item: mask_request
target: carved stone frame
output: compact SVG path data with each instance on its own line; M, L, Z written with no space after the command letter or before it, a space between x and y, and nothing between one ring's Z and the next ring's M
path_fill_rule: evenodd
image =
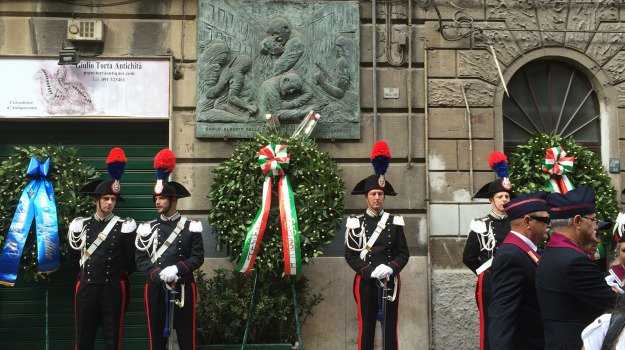
M548 47L534 50L519 56L507 67L502 72L507 83L517 71L526 64L539 58L551 58L572 64L585 73L597 93L600 111L601 157L604 168L608 170L609 158L620 158L619 149L618 95L615 86L610 84L606 74L594 60L584 54L572 49L559 47ZM497 149L503 150L503 109L502 103L505 92L500 83L496 88L493 104L495 116L495 145ZM620 191L621 183L619 174L609 174L615 187Z

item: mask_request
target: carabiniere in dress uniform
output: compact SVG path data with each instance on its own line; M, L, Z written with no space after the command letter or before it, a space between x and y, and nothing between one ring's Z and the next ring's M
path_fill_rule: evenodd
M154 200L159 215L157 219L139 225L135 243L137 250L136 260L138 269L146 273L147 280L144 289L144 303L148 326L149 350L173 349L171 333L175 329L180 350L189 350L197 348L196 319L197 288L192 273L202 265L204 257L201 222L191 220L177 212L176 207L178 199L191 196L189 192L182 184L166 180L175 167L175 155L166 148L157 154L154 162L157 173L157 183L154 189Z
M488 215L472 220L469 233L464 247L463 258L463 263L477 275L475 296L479 320L479 332L480 350L489 350L487 333L488 327L488 306L490 302L491 291L489 277L493 255L497 246L502 243L510 230L510 222L505 212L504 205L509 202L512 186L508 178L508 167L506 155L501 152L493 152L489 155L488 164L495 172L499 178L486 184L475 194L474 198L489 199L491 209Z
M396 194L391 184L384 177L390 158L390 151L384 141L379 141L374 145L371 155L372 162L376 173L364 179L357 184L352 192L353 195L365 195L368 207L363 215L349 217L346 223L345 252L346 261L356 273L353 286L353 292L357 306L358 326L358 350L372 350L374 346L375 327L377 319L382 322L383 346L385 350L394 350L398 348L398 339L397 330L400 281L399 274L408 261L409 253L404 233L404 217L390 214L382 209L385 195L395 196Z
M136 225L134 219L123 219L113 214L116 203L122 200L120 181L126 162L126 156L121 148L113 148L107 158L107 167L112 180L97 180L89 183L81 189L81 193L92 196L95 201L96 211L93 216L75 218L70 225L68 235L70 247L80 253L80 275L74 286L75 331L76 350L86 350L93 349L98 326L102 328L106 349L110 350L121 349L123 334L123 322L128 300L128 274L134 271L134 241Z

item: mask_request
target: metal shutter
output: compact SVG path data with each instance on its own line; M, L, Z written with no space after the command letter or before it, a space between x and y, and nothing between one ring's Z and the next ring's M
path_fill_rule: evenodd
M102 172L106 172L104 161L109 149L115 146L123 147L129 160L122 182L122 189L125 201L118 204L117 214L123 217L130 216L139 221L148 220L155 216L151 193L154 182L154 173L152 169L152 158L160 148L168 147L168 122L118 122L84 121L40 121L0 122L0 161L9 154L13 145L59 144L77 147L81 157ZM76 270L65 267L54 275L48 287L19 279L14 288L0 287L0 347L19 349L47 349L55 349L64 350L73 348L73 286ZM147 349L145 318L143 310L143 288L144 276L138 272L131 276L131 300L125 321L125 349ZM100 338L96 349L103 349Z

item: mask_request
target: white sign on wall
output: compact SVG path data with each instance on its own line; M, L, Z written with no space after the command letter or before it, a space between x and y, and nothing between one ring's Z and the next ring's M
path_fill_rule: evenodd
M169 118L170 82L170 60L115 60L109 59L81 61L77 66L65 65L59 66L56 59L32 59L26 58L12 59L0 59L0 75L2 79L0 86L0 117L57 117L80 116Z

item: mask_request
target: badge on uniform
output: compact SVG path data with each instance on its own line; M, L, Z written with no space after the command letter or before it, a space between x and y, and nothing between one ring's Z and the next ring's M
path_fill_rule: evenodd
M378 185L382 188L384 188L386 184L386 183L385 179L383 175L381 175L380 177L379 175L378 181Z

